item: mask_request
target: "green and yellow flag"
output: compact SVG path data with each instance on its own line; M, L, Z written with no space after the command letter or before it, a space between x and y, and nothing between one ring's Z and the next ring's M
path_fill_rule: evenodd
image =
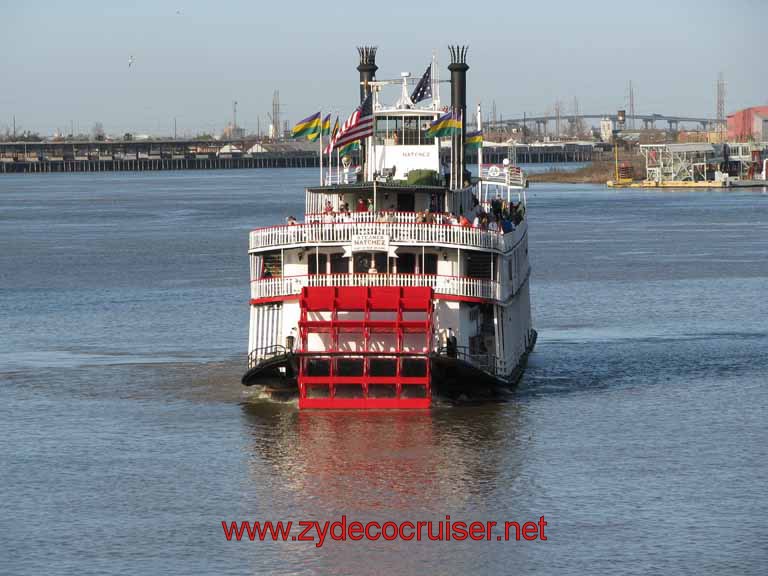
M360 141L356 140L347 144L339 149L339 153L340 157L351 154L354 151L360 149Z
M467 133L465 137L465 148L470 149L476 149L482 147L483 143L483 133L480 129L478 131Z
M339 122L339 118L338 115L335 121L333 129L331 133L331 141L334 141L333 140L339 132L340 127Z
M291 135L294 138L305 136L308 140L313 141L319 137L321 128L321 113L318 112L300 121L293 127Z
M437 119L432 123L426 133L427 137L439 137L450 136L462 130L462 122L452 110Z
M327 114L329 115L326 115L322 122L322 136L326 136L330 135L331 131L331 114Z

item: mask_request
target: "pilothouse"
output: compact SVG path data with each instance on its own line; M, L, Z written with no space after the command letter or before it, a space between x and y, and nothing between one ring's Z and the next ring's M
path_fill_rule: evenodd
M510 165L486 167L482 166L482 132L466 133L466 47L450 47L451 104L440 104L438 67L434 60L417 82L404 72L399 80L376 81L376 48L359 47L360 105L337 130L319 112L296 125L293 132L320 141L321 157L326 157L318 186L307 189L305 219L250 232L251 289L248 370L242 379L245 386L258 386L280 398L296 396L300 408L429 408L436 396L449 399L487 397L517 383L536 340L530 313L525 177L520 169ZM478 143L479 178L465 169L465 154Z

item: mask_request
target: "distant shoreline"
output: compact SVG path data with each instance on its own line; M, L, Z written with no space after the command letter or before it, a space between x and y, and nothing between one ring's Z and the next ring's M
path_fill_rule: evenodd
M614 162L602 160L603 161L594 161L583 167L573 170L563 170L559 168L555 168L542 172L529 174L527 179L531 182L550 183L572 183L595 184L604 184L609 180L614 179L614 173L615 167ZM633 166L635 175L641 174L644 169L638 162L639 159L633 159Z

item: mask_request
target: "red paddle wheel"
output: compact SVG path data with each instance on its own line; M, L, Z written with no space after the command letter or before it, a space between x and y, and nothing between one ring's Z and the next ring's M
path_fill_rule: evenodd
M431 287L308 287L303 289L300 299L299 344L299 408L429 408L431 400L429 357L432 337L433 295Z

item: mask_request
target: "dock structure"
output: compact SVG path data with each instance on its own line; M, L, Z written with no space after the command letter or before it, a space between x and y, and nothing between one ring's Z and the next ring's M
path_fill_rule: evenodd
M243 140L161 140L18 142L0 143L0 173L97 172L122 171L190 170L260 168L315 168L319 166L319 156L317 146L310 143L288 142L262 143Z
M607 182L609 187L654 188L717 188L740 187L768 187L768 143L754 143L730 142L720 144L698 143L684 143L641 145L640 151L645 160L646 177L640 181L634 181L630 178Z
M600 155L601 148L590 142L545 142L524 144L519 143L501 144L495 144L487 143L483 145L483 162L491 164L501 164L506 158L513 164L547 163L589 162ZM467 152L466 159L467 164L474 164L477 160L477 152ZM450 156L450 150L440 150L446 161Z
M0 143L0 173L67 173L129 171L157 171L274 168L318 168L320 161L318 145L310 142L256 142L243 140L174 140L43 142L14 142ZM496 164L508 159L514 164L533 163L587 162L600 155L599 145L589 142L546 142L523 144L486 144L483 149L484 162ZM467 163L476 163L476 152L467 152ZM450 147L440 150L446 161L450 160ZM332 155L331 162L334 166L337 158ZM358 161L357 155L353 155L353 163Z
M215 156L171 158L134 158L130 159L80 158L66 160L62 159L24 160L0 161L0 173L44 173L79 172L146 171L231 169L258 168L317 168L319 164L319 156L310 154L288 154L282 155L265 153L255 156L245 156L224 158Z

